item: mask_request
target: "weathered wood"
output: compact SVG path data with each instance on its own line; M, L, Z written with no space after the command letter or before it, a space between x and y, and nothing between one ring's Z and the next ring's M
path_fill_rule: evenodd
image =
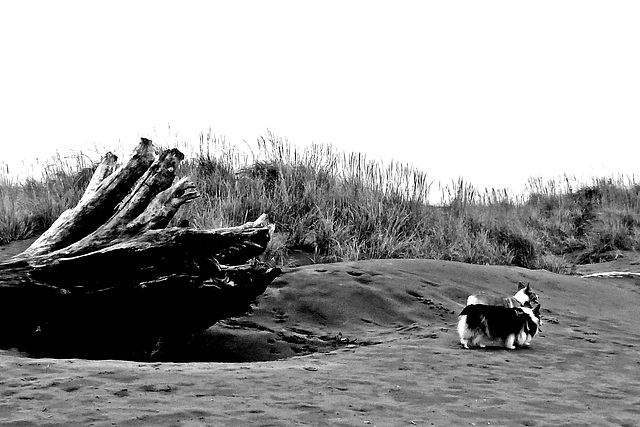
M119 243L148 229L167 225L180 206L191 201L199 196L194 184L185 178L170 186L175 177L175 170L183 157L176 149L164 153L151 165L149 169L140 179L138 183L122 202L118 204L113 215L106 223L83 238L57 251L47 254L47 259L76 256Z
M96 168L79 203L79 204L83 204L92 197L94 196L98 188L103 181L116 170L118 166L117 161L117 156L109 152L104 155L101 161Z
M129 191L131 187L145 172L153 161L153 146L150 140L143 138L140 143L130 161L123 167L104 178L97 187L93 184L90 193L81 199L80 203L75 208L65 211L48 230L44 233L26 250L17 257L26 258L50 252L69 245L84 237L98 228L113 214L115 209Z
M181 206L194 200L199 197L195 184L186 178L182 178L169 188L158 194L142 213L125 227L125 234L136 234L149 229L157 229L166 227L175 214Z
M67 211L26 251L0 265L0 323L15 327L0 329L0 347L15 346L37 355L73 357L117 357L145 359L158 354L157 344L166 336L183 337L215 324L218 320L246 313L254 300L280 272L255 260L265 250L273 232L265 215L244 225L210 230L167 226L180 207L200 196L195 186L187 177L174 181L176 169L184 156L177 150L166 150L154 160L152 142L143 138L131 160L116 171L116 157L109 153L103 158L78 205Z
M206 269L217 269L217 262L234 265L241 264L261 254L270 240L270 227L251 227L210 230L200 230L176 227L157 230L151 230L130 239L122 240L107 247L77 256L64 256L64 250L38 256L30 259L11 260L0 265L0 288L36 286L52 286L62 292L74 290L83 293L112 287L114 282L120 287L132 286L138 282L169 274L188 273L196 269L204 277ZM28 280L24 277L28 272Z
M640 278L640 272L626 272L612 271L610 272L601 272L582 275L581 278L619 278L628 277L632 278L637 277L635 278Z

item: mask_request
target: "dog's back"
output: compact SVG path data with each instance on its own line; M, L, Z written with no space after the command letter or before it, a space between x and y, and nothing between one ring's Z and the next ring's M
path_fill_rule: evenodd
M513 297L499 297L490 295L482 294L475 295L470 295L467 299L466 306L475 305L501 306L510 308L523 306L522 304Z
M529 284L525 285L521 282L517 282L518 290L514 296L508 297L500 297L484 294L480 294L470 295L467 299L466 305L497 305L511 308L518 307L533 307L533 305L538 303L538 296L534 293Z

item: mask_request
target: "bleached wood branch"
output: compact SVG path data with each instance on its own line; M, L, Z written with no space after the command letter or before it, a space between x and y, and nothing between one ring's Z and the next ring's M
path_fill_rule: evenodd
M618 272L612 271L614 272L602 272L589 274L580 276L583 278L611 278L632 277L640 277L640 273L634 272Z

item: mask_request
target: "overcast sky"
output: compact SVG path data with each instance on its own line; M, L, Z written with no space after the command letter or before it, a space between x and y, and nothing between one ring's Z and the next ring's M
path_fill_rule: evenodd
M179 139L197 144L197 134L208 129L239 146L271 131L297 145L324 143L346 151L363 151L373 158L411 163L426 172L432 181L449 182L460 175L479 187L510 187L520 192L529 176L631 174L640 170L640 2L636 1L370 1L311 1L107 2L27 1L0 3L0 161L11 163L45 157L56 150L126 147L127 154L142 135L165 142Z

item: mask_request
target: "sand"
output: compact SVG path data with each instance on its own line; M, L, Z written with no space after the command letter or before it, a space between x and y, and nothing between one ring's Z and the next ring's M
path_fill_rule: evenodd
M486 425L499 426L638 425L640 416L640 334L638 330L640 281L634 278L590 279L511 267L481 266L430 260L385 260L306 266L287 270L260 298L252 314L217 325L201 340L199 358L242 362L143 363L127 361L64 359L33 359L12 350L0 350L0 424L4 426L358 426L443 426ZM483 291L512 296L518 281L530 282L543 304L543 330L527 349L461 349L455 327L457 316L468 293ZM637 259L626 257L633 271Z

